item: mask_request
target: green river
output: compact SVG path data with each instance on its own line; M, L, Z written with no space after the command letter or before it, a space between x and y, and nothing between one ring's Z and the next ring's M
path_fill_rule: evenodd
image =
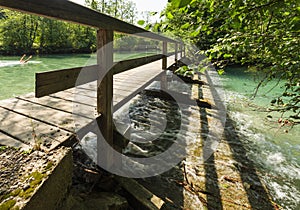
M261 178L269 190L276 203L280 204L285 209L300 209L300 130L299 126L292 128L287 126L281 127L278 121L281 115L274 113L271 117L264 110L272 98L280 93L280 85L269 92L268 91L272 86L272 84L262 88L258 93L257 97L252 100L249 99L253 92L257 83L250 74L241 68L229 68L221 78L225 89L228 114L237 124L236 131L244 145L247 152L247 156L253 161L256 166ZM20 65L19 62L20 57L0 56L0 100L28 93L34 91L35 73L38 72L84 66L83 65L96 63L95 55L83 54L76 54L72 55L61 55L35 56L26 64ZM136 57L143 54L117 54L113 57L115 61Z

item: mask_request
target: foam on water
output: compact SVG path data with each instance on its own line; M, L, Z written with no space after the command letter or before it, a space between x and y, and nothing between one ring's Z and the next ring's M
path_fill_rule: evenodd
M20 63L20 61L0 61L0 68L2 67L6 67L20 65L33 64L37 64L42 62L40 61L29 61L26 63Z
M264 121L266 113L255 112L248 106L250 102L246 99L244 95L234 91L227 91L227 102L230 108L229 115L236 123L236 130L247 151L247 156L253 161L261 175L262 180L270 191L272 198L285 209L299 209L300 205L300 175L299 156L294 156L299 148L299 144L294 145L293 136L286 134L284 139L284 134L280 135L279 131ZM277 131L279 134L275 135Z

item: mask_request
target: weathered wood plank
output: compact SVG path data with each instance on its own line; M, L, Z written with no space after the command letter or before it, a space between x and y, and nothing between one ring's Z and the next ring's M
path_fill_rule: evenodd
M36 84L35 82L36 97L40 97L44 96L61 91L71 88L75 87L76 85L80 85L97 80L97 65L92 66L82 67L61 70L45 72L41 73L36 73Z
M61 91L69 89L79 85L85 84L94 81L98 79L97 70L97 65L92 65L94 66L89 66L60 70L38 73L36 73L36 81L35 85L36 97L41 97ZM159 60L166 56L158 54L158 55L150 56L122 61L115 63L111 68L112 74L118 74L125 71L142 66L149 63Z
M49 150L74 137L72 133L58 128L58 127L47 124L33 119L14 112L0 107L0 127L3 132L23 141L22 143L25 143L32 146L41 144L42 149Z
M15 98L3 101L2 100L0 107L8 109L29 117L30 118L38 120L67 131L74 133L82 127L83 127L97 117L97 114L94 107L80 104L74 104L71 112L66 112L58 109L56 104L55 107L41 105L37 103L33 103L27 100L24 100L20 98Z
M53 111L59 111L66 112L73 115L77 118L77 116L86 118L90 119L94 119L96 112L95 113L96 103L96 99L94 99L94 106L87 105L78 102L79 102L82 101L78 99L78 101L75 100L71 102L70 101L66 101L61 99L48 96L40 98L35 98L33 93L30 95L17 97L17 99L19 99L27 102L30 103L53 109Z
M10 1L4 0L0 0L0 6L7 8L29 13L35 14L47 17L68 21L89 26L97 28L100 28L129 34L133 34L144 37L149 38L171 42L179 42L148 31L139 27L132 25L120 20L98 12L94 10L88 8L74 3L70 1L60 0L17 0Z
M155 61L159 60L165 57L167 55L157 54L159 55L148 56L140 58L132 59L121 61L115 64L113 68L113 74L117 74L134 68L145 65L146 64L151 63Z
M37 119L41 121L48 122L48 123L70 132L74 132L74 123L72 114L65 112L60 112L56 110L56 111L50 108L38 105L31 103L29 103L20 99L13 98L8 100L2 101L0 107L19 113L32 119Z
M13 138L8 135L1 132L0 133L0 145L13 147L17 148L21 148L25 150L30 149L30 146L26 144L25 144L18 140Z

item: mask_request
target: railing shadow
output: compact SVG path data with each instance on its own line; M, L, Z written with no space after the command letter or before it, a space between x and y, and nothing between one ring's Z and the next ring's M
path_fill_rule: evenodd
M274 209L274 207L270 200L269 196L260 179L258 175L253 161L246 156L247 152L238 134L235 129L235 122L228 116L227 116L225 132L225 139L229 145L231 149L233 158L236 162L238 166L237 169L239 173L243 183L244 188L247 194L248 199L252 209L260 209L265 210Z
M206 190L208 193L206 199L207 197L207 209L210 210L221 210L223 209L221 199L221 195L218 182L218 177L216 168L215 163L215 159L213 151L206 151L202 150L202 156L204 161L205 179L205 186ZM209 130L208 123L207 112L205 108L203 108L199 107L200 116L201 124L201 130L200 132L202 141L206 143L205 148L207 149L211 148L210 141L207 141L207 134ZM202 88L199 88L198 95L199 99L203 99L203 93ZM212 155L208 158L204 156L206 153Z
M227 112L226 117L224 136L224 141L229 145L232 156L236 164L235 165L241 179L243 187L245 190L249 203L251 209L260 209L264 210L275 209L271 201L267 191L264 187L257 173L254 162L247 157L247 151L243 145L242 138L237 132L235 128L235 123L230 117ZM220 192L219 183L216 172L215 159L214 152L206 161L205 163L206 180L205 187L206 185L206 190L214 195L213 197L208 194L207 201L208 209L223 209L221 197ZM223 101L219 94L216 90L212 81L207 73L207 78L214 101ZM202 125L207 125L207 114L205 109L201 109L201 115ZM205 135L203 135L203 131L207 133L209 128L203 127L202 134L205 141Z

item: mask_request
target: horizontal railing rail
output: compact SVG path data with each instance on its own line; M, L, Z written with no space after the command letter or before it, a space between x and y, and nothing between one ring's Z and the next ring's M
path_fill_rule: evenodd
M92 65L90 66L80 67L60 70L38 73L36 75L36 97L40 97L55 93L61 91L74 87L77 85L82 85L97 80L98 74L98 65ZM115 62L112 67L112 71L114 75L144 65L161 59L165 57L165 55L160 54L144 57L132 59ZM169 53L169 55L173 55L175 53Z

